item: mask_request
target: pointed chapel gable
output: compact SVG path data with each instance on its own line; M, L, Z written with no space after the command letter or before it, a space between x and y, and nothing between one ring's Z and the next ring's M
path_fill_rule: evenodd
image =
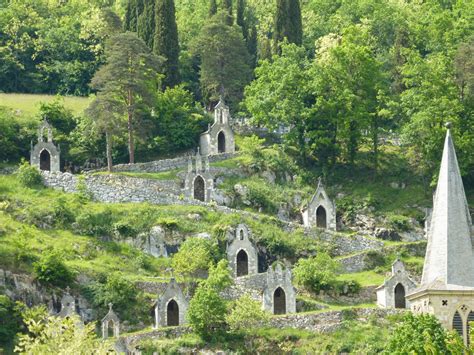
M434 283L438 285L453 285L465 287L474 287L474 258L471 239L472 225L462 180L451 134L448 128L446 136L436 192L428 237L428 242L421 286L428 286Z
M301 211L303 219L304 226L309 227L317 227L332 230L336 230L336 208L334 202L329 197L320 178L319 179L317 188L309 202Z

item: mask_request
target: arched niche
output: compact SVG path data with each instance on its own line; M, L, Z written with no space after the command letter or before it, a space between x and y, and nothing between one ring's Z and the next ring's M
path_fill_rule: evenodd
M205 182L202 176L198 175L194 180L193 185L193 195L194 199L202 201L205 201Z
M273 296L274 310L273 314L285 314L286 312L286 294L284 290L280 287L278 287L274 292Z
M177 302L173 299L172 299L168 302L167 307L167 326L178 326L179 324L179 307Z
M248 255L245 250L242 249L237 253L236 260L237 277L242 276L248 275L249 271L248 259Z
M405 287L400 283L398 283L395 288L394 291L395 308L399 308L403 309L406 308L405 291Z
M221 131L218 135L217 139L218 141L218 153L225 153L226 151L226 139L225 135L223 131Z
M316 224L318 228L321 228L326 229L327 227L327 215L326 210L322 205L318 207L316 211Z

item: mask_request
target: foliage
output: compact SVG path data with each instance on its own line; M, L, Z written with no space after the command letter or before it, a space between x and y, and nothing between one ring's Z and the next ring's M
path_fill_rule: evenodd
M156 28L153 49L157 55L166 58L164 66L164 73L165 77L163 83L165 87L172 87L180 83L180 78L178 64L179 54L178 31L175 16L175 9L174 0L157 0L155 5L156 15L155 13Z
M78 316L74 316L63 318L48 316L45 312L42 318L38 320L31 318L26 318L24 321L28 330L28 334L23 334L19 335L18 345L15 348L15 352L41 354L59 354L63 355L72 353L79 354L107 354L112 350L108 344L99 340L95 334L95 326L92 322L85 325L81 324L81 320Z
M53 210L53 214L54 222L56 227L65 229L71 225L75 220L75 214L65 198L59 198L54 201L52 206Z
M0 136L0 146L3 148L0 152L0 161L4 162L7 161L17 161L20 157L20 148L22 144L26 143L24 140L23 143L19 135L19 124L14 120L13 115L6 107L0 106L0 132L3 132Z
M231 331L236 332L242 331L249 332L258 327L264 327L269 322L270 316L266 311L262 310L261 303L251 298L247 295L244 295L235 301L235 303L230 313L226 317L226 321Z
M275 53L280 53L279 46L285 39L290 43L294 43L297 45L302 45L303 33L301 11L299 0L277 0L273 37L274 45L274 49Z
M46 252L41 256L39 260L33 263L33 267L35 274L36 279L40 282L48 285L60 287L64 288L70 285L74 278L73 273L69 269L64 262L63 258L56 252Z
M193 51L201 58L200 76L200 80L203 97L207 103L215 103L222 95L234 108L241 99L244 87L251 79L250 61L246 46L243 38L241 29L236 25L229 26L226 22L228 14L224 11L220 11L214 15L202 29L193 47Z
M227 261L221 260L215 267L211 267L209 271L209 278L201 281L189 305L187 317L190 324L194 331L204 339L209 340L223 332L226 320L227 308L226 302L221 298L220 293L224 288L230 285L231 281L230 272L227 265Z
M4 295L0 295L0 350L4 347L11 347L15 341L16 335L20 331L21 317L20 311L18 305L13 302L8 296Z
M17 174L18 179L23 186L33 188L37 188L42 186L43 182L42 177L39 171L36 167L30 165L27 161L23 160L20 165L18 169Z
M178 252L172 256L172 266L175 273L183 277L190 276L198 276L208 271L211 262L217 254L217 244L216 244L210 240L202 238L195 237L186 239L181 245Z
M447 332L433 315L426 314L414 315L408 311L400 323L393 332L385 350L387 354L394 354L417 353L421 354L428 353L463 353L462 341L451 343L452 336L449 336Z
M101 211L94 211L86 208L79 213L76 218L76 222L74 226L75 230L79 233L92 236L103 236L110 235L114 219L111 209L105 209Z
M319 253L314 257L303 259L299 259L293 270L294 277L296 284L300 285L313 292L318 293L322 290L328 290L336 283L336 273L340 266L338 262L334 260L326 253Z

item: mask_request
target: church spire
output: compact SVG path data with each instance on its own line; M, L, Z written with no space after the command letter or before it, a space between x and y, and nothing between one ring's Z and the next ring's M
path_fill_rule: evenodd
M428 242L425 260L421 287L434 288L445 288L450 286L474 287L474 257L472 247L471 234L472 224L452 137L448 126L435 196L430 229L428 233Z

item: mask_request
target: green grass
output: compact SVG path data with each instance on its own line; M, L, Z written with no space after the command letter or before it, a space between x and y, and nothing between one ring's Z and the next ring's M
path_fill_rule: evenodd
M358 282L362 287L371 286L378 286L383 283L385 278L384 275L379 274L372 270L366 271L356 273L352 273L342 274L338 275L338 279L342 281L348 281L352 280Z
M60 96L63 101L65 107L73 111L77 115L82 113L89 104L91 99L83 97L65 96L44 95L36 94L12 94L0 93L0 106L4 106L10 108L15 111L17 110L27 115L36 115L39 110L41 102L48 103L53 101Z
M163 172L153 173L130 172L112 172L112 174L138 178L158 180L176 180L178 177L178 173L182 171L182 169L177 169L168 171ZM99 172L95 174L99 174L104 175L111 174L108 172Z

